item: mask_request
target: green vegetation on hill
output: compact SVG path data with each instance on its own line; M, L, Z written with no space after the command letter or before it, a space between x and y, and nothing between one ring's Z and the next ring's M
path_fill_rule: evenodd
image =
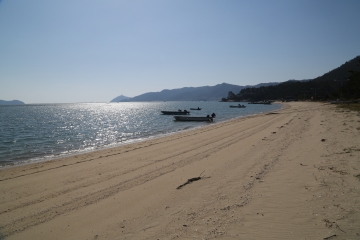
M278 84L278 85L255 88L244 88L237 94L229 92L227 97L222 99L224 101L254 101L287 99L310 100L308 99L317 100L346 99L356 99L360 98L360 56L357 57L345 63L339 67L321 76L311 80L301 81L292 80Z

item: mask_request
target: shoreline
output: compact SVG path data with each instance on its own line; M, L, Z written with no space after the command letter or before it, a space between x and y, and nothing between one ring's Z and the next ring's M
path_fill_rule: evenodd
M44 156L40 158L36 158L25 160L20 161L17 163L12 163L8 165L4 165L0 166L0 171L4 169L32 164L40 163L44 162L60 160L64 158L72 157L84 154L88 154L94 152L108 149L115 148L131 144L134 144L145 141L150 141L154 139L170 136L176 134L183 132L195 130L204 127L209 127L206 125L201 125L203 126L191 127L185 129L177 131L164 133L162 134L150 136L145 138L133 139L129 140L123 144L123 142L114 144L111 146L105 146L97 147L91 150L83 150L80 152L69 154L56 154L60 156L50 157L52 156ZM239 118L246 118L252 116L261 115L269 112L260 112L262 113L257 113L246 116L241 116L218 122L213 122L210 124L218 124L224 122L232 121ZM277 104L282 105L280 109L268 111L271 112L275 112L284 109L284 103L276 102Z
M322 239L334 236L349 239L358 239L360 235L358 224L360 220L360 123L358 113L336 109L329 104L306 102L292 102L274 113L263 113L218 123L158 138L55 160L0 169L0 183L3 193L0 198L0 239L189 239L214 239Z

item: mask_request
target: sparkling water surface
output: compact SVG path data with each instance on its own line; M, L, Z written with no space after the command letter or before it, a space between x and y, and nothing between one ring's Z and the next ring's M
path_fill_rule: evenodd
M63 104L24 105L14 106L0 106L0 166L29 163L31 162L47 160L94 150L101 148L116 146L193 128L228 120L233 118L242 117L259 113L281 109L281 104L274 104L268 105L240 103L248 106L244 108L230 108L229 105L234 105L239 103L211 102L125 102L123 103L85 103ZM190 116L205 116L214 112L216 116L213 123L201 122L175 122L173 116L161 114L161 110L176 111L180 109L190 111ZM200 111L188 109L201 107Z

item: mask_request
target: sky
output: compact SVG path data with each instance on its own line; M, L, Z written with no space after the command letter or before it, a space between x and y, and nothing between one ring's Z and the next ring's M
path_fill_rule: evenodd
M173 0L63 0L59 1L39 0L0 0L0 100L19 100L28 104L37 103L108 102L120 95L132 97L148 92L158 92L164 89L173 89L185 87L214 86L223 82L242 86L271 82L282 82L292 79L311 79L321 75L360 55L360 0Z

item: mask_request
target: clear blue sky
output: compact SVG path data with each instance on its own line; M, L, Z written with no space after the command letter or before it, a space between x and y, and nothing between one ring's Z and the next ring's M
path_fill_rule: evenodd
M17 99L29 103L103 102L107 102L121 94L132 97L148 92L185 87L213 86L224 82L237 85L253 85L266 82L282 82L291 79L308 79L317 77L337 67L360 54L360 0L180 0L127 0L63 0L59 1L39 0L0 0L0 99L5 100Z

